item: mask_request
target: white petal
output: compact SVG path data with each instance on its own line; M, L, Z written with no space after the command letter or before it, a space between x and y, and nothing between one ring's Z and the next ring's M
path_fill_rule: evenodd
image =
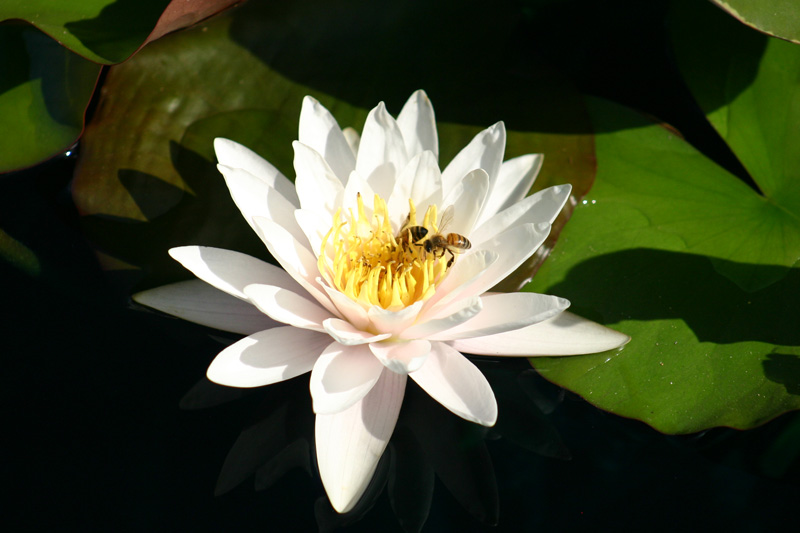
M418 370L425 362L431 349L431 345L429 341L421 339L399 342L379 342L369 344L369 348L380 363L393 372L406 374Z
M456 350L444 343L434 342L431 346L431 351L425 364L417 371L408 375L434 399L455 414L467 420L486 426L493 426L497 417L497 404L490 385L477 367Z
M421 152L427 150L432 152L438 162L438 138L434 111L431 103L424 90L417 90L411 95L398 116L397 122L404 139L408 157L412 158Z
M395 174L404 168L408 159L402 134L396 121L386 110L385 106L382 102L370 112L363 128L356 164L356 170L361 176L369 177L377 167L389 163L393 166ZM377 191L381 188L373 186ZM389 193L393 187L388 187Z
M186 246L169 249L169 254L199 278L215 287L241 299L248 300L243 291L246 286L255 283L277 286L296 292L302 291L301 286L288 274L278 267L248 255L233 251L211 247L191 246Z
M466 287L484 273L498 258L498 253L488 250L479 250L458 259L450 270L445 278L437 288L435 294L424 304L420 319L424 320L429 317L436 317L429 313L440 301L447 297L452 298L454 293L462 287Z
M383 366L375 357L367 346L345 346L335 342L325 349L315 364L310 378L310 390L313 400L314 412L318 414L333 414L345 410L364 397L374 386L383 370Z
M357 172L352 172L345 188L342 203L342 209L345 214L350 212L357 213L358 203L358 196L360 192L368 217L372 213L374 202L374 196L375 192L367 181L362 178ZM328 226L332 224L329 221Z
M374 168L368 176L366 180L373 191L384 199L389 198L396 182L398 170L393 162L387 162Z
M354 159L358 152L360 141L360 136L354 128L350 127L343 128L343 134L353 154Z
M445 169L441 175L445 197L454 186L468 173L477 168L483 168L490 177L490 181L497 179L505 148L506 136L505 128L503 122L499 122L480 133L459 153Z
M302 209L297 209L294 214L297 223L303 232L309 244L311 252L318 258L321 249L321 244L332 223L332 218L319 212ZM332 246L329 242L328 247L332 249Z
M442 203L441 188L441 174L434 155L431 151L425 151L413 158L400 173L387 203L387 207L392 220L393 225L398 230L408 214L409 210L409 199L413 199L420 221L429 205L436 204L441 207Z
M550 224L524 224L510 229L483 244L483 248L495 252L498 258L478 277L472 281L460 286L455 287L449 292L445 294L429 312L438 315L448 312L451 306L457 306L460 299L482 294L498 283L512 272L528 258L543 243L550 231Z
M209 367L207 374L211 381L223 385L248 388L266 385L289 379L309 371L326 346L330 344L330 339L327 335L307 330L286 326L255 333L229 346L216 357Z
M225 331L247 335L281 325L268 317L251 304L223 292L200 280L191 280L158 287L135 294L131 297L138 303L197 324Z
M345 513L354 507L366 488L394 430L404 395L406 376L385 370L370 392L347 410L331 415L317 415L315 432L318 464L323 484L334 509L340 513Z
M224 176L232 198L247 222L255 229L253 221L255 217L265 217L273 220L285 228L297 239L301 240L305 238L294 218L294 213L296 206L276 190L243 169L237 169L218 165L218 169Z
M497 178L492 185L485 205L478 223L482 223L490 217L516 203L526 196L542 166L543 158L542 154L529 154L511 159L502 163Z
M329 216L333 216L334 212L341 204L344 188L340 179L336 176L322 156L313 149L295 140L293 144L294 152L294 166L296 173L295 184L301 207L308 210L327 212Z
M571 184L555 186L539 191L495 215L477 228L470 236L473 246L480 246L487 240L501 233L511 227L527 223L547 223L551 225L568 199L571 191Z
M378 331L382 333L390 333L394 335L403 331L414 323L424 303L425 302L419 301L411 305L398 310L391 311L380 307L376 305L371 307L367 313L371 325L374 331Z
M349 346L377 342L391 337L391 334L383 334L375 335L358 329L348 322L338 319L328 319L323 322L323 326L330 336L340 343Z
M405 339L430 338L443 331L448 330L466 322L480 313L482 308L481 299L477 296L473 296L475 297L462 299L452 305L447 307L447 314L439 316L426 317L424 321L416 324L403 331L400 336Z
M629 336L568 312L564 312L548 320L520 329L499 334L476 338L452 341L451 346L460 351L482 355L509 356L559 356L595 353L613 349L624 345L630 340Z
M455 327L434 336L428 337L437 340L451 340L491 335L517 329L546 320L560 313L569 306L569 301L559 297L534 293L521 292L504 294L485 294L480 298L483 308L477 316Z
M362 306L339 291L326 285L318 278L318 282L323 288L339 312L342 317L356 328L363 331L367 329L371 324L366 311Z
M298 141L317 151L327 162L331 169L344 185L349 175L355 169L355 157L336 120L327 109L311 96L306 96L303 101L300 117Z
M261 217L254 219L258 235L264 241L273 257L277 260L288 274L296 281L316 300L333 314L337 314L335 307L317 282L318 274L317 260L310 251L296 240L283 228L271 220Z
M299 207L299 203L294 184L289 180L271 164L251 150L242 145L230 140L222 138L216 138L213 143L219 163L227 167L243 169L276 190L293 204Z
M458 233L464 235L470 235L476 220L486 198L489 186L489 177L484 169L476 169L469 172L450 192L443 202L443 207L454 205L454 213L452 222L446 227L439 229L442 231Z
M308 329L324 333L326 329L321 325L325 320L332 317L331 313L317 304L292 291L269 285L254 284L246 287L244 291L248 298L256 307L276 321L299 328Z

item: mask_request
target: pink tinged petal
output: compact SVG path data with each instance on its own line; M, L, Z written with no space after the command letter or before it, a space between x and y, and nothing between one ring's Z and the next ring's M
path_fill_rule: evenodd
M202 280L227 293L242 299L247 300L244 289L247 285L256 283L276 286L297 292L301 287L292 277L283 270L273 265L248 255L233 251L218 248L195 246L186 246L170 249L169 254L176 260Z
M332 317L331 313L317 304L294 292L274 286L254 284L246 287L244 291L248 298L256 307L276 321L299 328L308 329L324 333L325 331L322 325L323 321Z
M350 127L343 128L343 134L353 154L354 160L358 152L360 141L360 136L354 128Z
M294 166L296 174L295 184L301 207L314 211L327 212L331 217L341 204L344 188L340 179L336 176L322 156L315 150L295 140L293 144L294 152Z
M327 335L307 330L286 326L255 333L229 346L216 357L208 368L207 375L210 380L221 385L248 388L271 384L295 377L311 370L315 362L326 346L330 345L330 339Z
M282 227L269 219L259 217L254 220L259 237L265 242L269 251L291 277L296 281L315 299L324 307L333 314L337 314L335 307L317 282L318 274L317 262L315 256L295 239Z
M480 313L482 308L482 304L481 299L477 296L472 297L459 300L451 306L446 307L447 314L432 315L428 315L432 318L425 317L424 322L420 322L403 331L400 336L405 339L414 339L434 337L441 332L455 327L468 321Z
M424 151L416 156L401 170L387 203L388 208L393 224L399 230L409 211L409 198L414 200L419 218L423 216L428 206L434 204L441 206L441 174L434 154L429 151Z
M219 163L225 167L242 169L276 190L294 205L300 206L294 184L289 180L272 165L256 153L242 145L230 140L222 138L216 138L213 143Z
M297 239L304 239L303 234L294 218L294 212L297 207L274 189L245 170L226 167L218 164L218 169L224 176L233 200L250 226L255 230L254 217L265 217L273 220L285 228Z
M458 340L449 343L457 350L474 354L500 356L561 356L596 353L621 347L630 340L629 336L573 314L568 312L564 312L548 320L520 329L503 333L481 337Z
M493 216L475 230L470 236L473 246L481 246L484 242L514 226L530 223L547 223L551 225L568 199L571 191L571 184L555 186L539 191L532 195Z
M523 263L543 243L550 231L550 224L524 224L510 229L483 244L482 248L494 251L498 257L483 273L472 281L457 287L440 299L430 312L438 314L445 313L453 306L457 306L460 299L482 294L501 281Z
M393 372L405 374L419 370L425 362L431 349L431 344L428 340L417 339L417 340L394 342L381 342L369 344L369 348L376 358L381 363L388 369Z
M268 317L251 304L223 292L200 280L190 280L163 286L138 293L133 295L133 300L138 303L194 323L224 331L247 335L281 325Z
M490 385L479 369L458 351L444 343L432 342L431 351L425 364L417 371L408 375L434 399L455 414L467 420L486 426L493 426L497 418L497 404Z
M426 93L422 90L417 90L411 95L398 116L397 122L404 139L408 157L412 158L421 152L427 150L433 153L434 157L438 162L438 138L435 117L433 107Z
M571 305L568 300L553 296L534 293L504 293L486 294L480 298L483 308L477 316L455 327L445 331L435 336L435 340L452 340L490 335L517 329L546 320L560 313Z
M530 190L541 168L543 160L543 154L529 154L511 159L502 163L497 178L492 185L480 219L480 224L493 215L509 207L524 198Z
M364 397L373 388L384 368L366 345L345 346L335 342L327 347L315 364L311 374L310 385L314 412L318 414L333 414L345 410Z
M336 120L327 109L311 96L305 96L300 115L298 140L318 152L327 162L331 169L344 185L348 177L355 167L355 157Z
M364 344L381 341L391 337L391 334L380 334L376 335L368 332L362 331L358 329L348 322L339 319L331 318L323 321L323 326L326 332L338 342L344 345L350 346Z
M453 221L448 225L439 230L447 233L453 232L469 236L485 200L489 187L489 177L484 169L476 169L471 171L452 189L443 202L443 207L454 205Z
M506 140L506 132L503 122L499 122L480 133L459 153L445 169L442 174L443 189L445 196L450 192L467 173L477 168L483 168L490 177L490 181L497 179L504 153Z
M397 310L392 310L384 309L378 306L372 306L367 313L372 330L395 335L405 330L415 322L424 303L423 301L418 301L411 305Z
M402 133L396 121L386 110L385 106L382 102L369 113L363 129L356 162L356 171L362 176L369 177L375 169L387 163L391 164L396 173L406 166L408 159ZM384 193L377 190L383 188L373 186L377 192L386 198L393 188L388 186L388 192Z
M367 315L367 311L357 302L354 301L339 291L326 285L318 278L318 282L325 291L330 299L336 307L340 315L356 328L363 331L368 329L371 324L370 320Z
M429 312L442 300L446 298L451 302L453 297L458 295L460 289L467 286L485 272L498 258L498 254L489 250L479 250L459 258L455 263L445 278L437 288L435 294L425 302L420 319L424 320L429 316Z
M368 394L349 408L339 413L327 415L317 415L315 432L318 466L324 487L334 509L340 513L345 513L354 507L364 492L375 471L377 465L394 430L405 391L406 375L383 370L379 379Z

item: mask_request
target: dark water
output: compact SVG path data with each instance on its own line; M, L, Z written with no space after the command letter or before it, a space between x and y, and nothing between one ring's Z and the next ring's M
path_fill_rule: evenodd
M396 433L363 506L352 516L338 517L328 506L313 461L313 422L305 375L285 383L245 393L210 385L203 380L205 368L227 339L209 330L131 307L119 288L125 284L99 271L68 198L62 164L3 178L0 217L4 231L32 249L41 260L38 274L24 273L5 259L0 265L2 289L3 380L4 519L16 530L181 531L310 531L340 528L351 531L401 531L424 525L424 531L517 531L694 530L769 531L792 530L796 520L792 508L800 496L800 418L792 413L748 432L720 428L695 436L665 436L640 423L607 414L539 378L522 360L480 362L499 399L500 415L497 427L488 431L457 419L410 385Z

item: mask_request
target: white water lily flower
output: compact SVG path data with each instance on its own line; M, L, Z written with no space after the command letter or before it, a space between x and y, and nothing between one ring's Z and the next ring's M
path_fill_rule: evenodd
M361 137L351 130L342 131L333 116L313 98L306 96L301 109L298 140L294 144L295 185L255 152L227 139L215 139L219 166L237 206L283 269L237 252L198 246L175 247L169 253L199 278L227 295L188 281L137 294L140 303L211 327L248 335L220 352L207 371L211 381L235 387L256 387L281 381L311 371L310 386L316 418L316 446L320 475L333 507L341 513L352 509L369 482L396 424L408 376L451 412L487 427L496 423L497 404L486 378L461 352L498 356L573 355L619 348L629 337L564 311L570 302L558 297L532 293L487 293L534 253L548 235L551 224L570 195L570 185L555 186L526 197L542 163L541 154L527 155L503 162L506 134L502 121L481 132L441 172L438 163L438 141L433 109L424 91L414 92L395 121L381 103L369 113ZM443 212L452 220L443 228Z

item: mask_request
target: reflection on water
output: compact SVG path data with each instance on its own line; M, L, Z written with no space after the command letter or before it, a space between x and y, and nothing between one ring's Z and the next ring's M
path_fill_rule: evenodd
M372 513L378 499L386 492L397 525L406 531L420 531L428 518L434 497L435 478L439 480L477 525L496 526L500 517L499 494L491 457L485 441L504 438L529 451L548 457L567 459L569 454L557 431L544 414L553 411L564 397L562 390L549 394L541 389L542 382L524 361L514 360L497 361L479 358L476 362L487 376L497 397L500 413L496 427L488 428L468 422L452 414L410 381L395 432L366 492L354 509L346 514L336 514L324 495L318 498L313 509L320 531L332 531L357 523ZM314 456L314 420L306 375L289 381L282 394L267 394L252 406L250 417L227 455L218 479L215 495L224 495L249 479L254 479L255 491L280 486L282 476L296 469L307 472L322 489ZM204 378L193 387L180 403L185 410L212 407L243 397L246 391L216 385ZM263 391L251 391L255 396Z

